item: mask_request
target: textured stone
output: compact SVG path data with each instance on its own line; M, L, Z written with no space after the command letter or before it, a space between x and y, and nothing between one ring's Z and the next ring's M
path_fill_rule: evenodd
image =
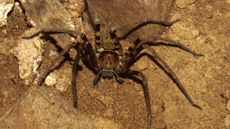
M230 113L230 100L229 100L226 106L227 109Z
M17 128L18 129L31 129L31 127L34 129L89 129L96 129L91 120L90 120L84 116L76 112L73 107L68 106L67 104L59 94L53 90L44 89L40 88L40 89L35 88L31 90L23 97L21 99L16 105L16 106L11 109L4 115L0 118L0 128L3 129L15 129L16 126Z
M30 35L33 33L45 28L56 29L73 30L74 32L75 28L75 25L72 19L70 14L66 9L64 5L64 4L59 1L47 0L20 0L21 4L27 18L31 25L34 27L30 33L26 33L22 35L26 36ZM19 64L20 64L19 68L21 72L20 76L24 79L25 79L35 73L32 72L38 73L34 70L30 70L35 68L31 66L33 64L37 64L38 60L37 62L37 57L30 57L35 54L38 50L29 49L31 48L29 47L25 47L22 49L17 49L17 51L15 55L17 58L21 58L30 62L29 66L25 61L20 61L21 59L19 60ZM55 85L55 87L61 91L66 91L67 87L68 85L69 87L70 80L68 74L69 73L64 71L65 72L62 71L57 74L51 74L51 76L49 76L45 82L49 85ZM49 35L52 36L57 41L57 45L63 48L67 45L71 43L72 43L71 38L68 34L57 34L55 35ZM43 41L38 37L40 36L38 36L34 38L29 40L23 40L23 42L20 42L21 46L27 46L27 44L34 46L34 40L38 40ZM29 55L27 56L17 56L17 52L18 53L26 53ZM40 53L39 54L39 63L44 63L41 57L41 53ZM40 52L43 50L40 46L38 48ZM54 54L56 52L51 52L50 55ZM31 82L31 79L30 81L26 80L27 83ZM25 66L25 69L24 67L20 67L21 66ZM32 62L36 62L36 63L32 63ZM67 75L64 74L67 73ZM45 69L41 70L42 71ZM25 73L22 72L24 71Z
M1 0L0 3L0 27L6 24L7 22L7 16L8 14L12 9L14 5L13 0Z
M225 119L224 120L225 127L228 129L230 128L230 115L227 115Z
M12 52L17 58L19 62L19 74L21 78L25 80L27 84L32 81L31 78L31 77L34 73L37 74L37 69L39 66L42 60L42 51L43 53L42 47L43 43L41 39L37 38L34 38L30 40L23 40L23 39L18 41L18 46L11 50L11 54Z
M72 68L69 63L68 64L67 62L63 64L60 68L61 69L55 70L53 71L55 72L50 73L45 80L45 84L49 86L55 86L59 91L64 92L67 90L68 86L70 86L71 80L71 68Z
M96 125L98 129L121 129L121 127L119 125L108 119L102 118L98 118L94 120L95 124Z
M180 9L186 8L186 6L191 4L195 2L195 0L177 0L176 3L177 7L182 8Z

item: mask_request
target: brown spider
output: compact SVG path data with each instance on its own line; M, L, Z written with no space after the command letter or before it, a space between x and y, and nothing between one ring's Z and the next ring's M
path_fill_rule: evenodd
M92 22L95 33L95 43L94 47L89 43L87 38L85 34L77 34L71 31L59 29L44 29L34 33L31 35L23 38L29 39L34 37L42 33L47 34L62 33L66 33L77 39L77 35L81 35L81 40L66 46L57 58L58 59L54 62L43 71L38 78L38 83L40 86L48 74L58 66L61 62L64 56L71 48L75 48L77 52L72 70L72 91L74 103L74 107L77 108L77 92L76 85L77 67L80 60L92 71L94 72L96 76L93 81L94 86L99 82L100 78L106 78L111 79L115 76L116 81L120 84L124 82L122 78L128 78L133 80L142 85L143 90L146 104L147 118L147 124L146 128L150 129L152 120L151 113L151 109L149 93L146 79L143 73L139 71L135 70L131 70L130 67L137 61L144 56L146 56L159 66L172 80L177 86L187 99L191 105L197 108L201 109L201 107L194 103L175 74L171 69L158 55L151 46L165 45L166 46L177 47L195 56L202 56L202 54L193 51L187 47L178 42L167 39L151 36L143 38L138 37L135 42L134 47L129 49L128 52L123 53L122 47L119 41L124 39L128 36L133 32L146 25L151 24L156 24L168 27L179 20L170 22L168 21L149 19L145 19L134 24L132 29L126 33L122 35L118 35L115 31L122 27L110 28L101 24L97 16L94 8L91 4L89 0L85 0L87 7L88 14ZM141 51L145 49L149 50L150 54Z

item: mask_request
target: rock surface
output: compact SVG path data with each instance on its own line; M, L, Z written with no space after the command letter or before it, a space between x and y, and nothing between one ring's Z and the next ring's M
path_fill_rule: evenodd
M206 56L197 58L177 48L158 46L154 48L168 65L173 69L195 103L199 104L204 109L201 111L193 108L166 74L152 62L147 59L140 60L140 66L147 61L149 65L142 67L135 66L131 69L145 68L147 69L142 71L146 76L150 94L153 120L152 128L163 129L167 128L172 129L229 129L229 112L226 106L226 98L230 98L230 59L228 55L230 55L229 24L230 10L228 0L217 1L213 0L208 1L204 0L185 0L181 1L177 0L171 7L166 6L168 9L173 11L167 15L173 16L169 19L175 19L179 18L182 20L170 27L168 32L164 27L165 33L160 37L170 38L180 42L194 50L201 52ZM145 128L146 116L146 112L143 92L140 85L128 79L124 79L124 83L120 85L114 80L104 80L99 82L98 86L93 87L92 82L95 76L90 70L80 63L79 72L76 79L77 81L79 109L77 113L85 115L91 119L97 128L110 127L116 127L122 129L141 129ZM162 13L161 8L166 9L164 5L160 6L160 2L165 2L165 0L138 0L131 2L128 0L96 0L94 5L101 20L108 21L121 24L130 23L147 16L151 18ZM11 109L19 103L15 103L27 90L20 80L17 70L18 69L17 60L12 57L10 58L1 56L0 66L0 104L1 118L7 109ZM22 34L29 28L23 13L14 8L8 17L8 24L2 27L0 33L0 54L5 54L9 55L9 48L11 49L19 44L17 41L21 39ZM50 46L50 41L46 41L44 47L44 65L38 70L42 70L47 66L58 51ZM65 92L58 95L63 105L73 109L72 102L71 88L67 88ZM150 35L153 30L160 35L158 31L149 26L145 26L143 35ZM83 0L60 0L69 8L71 4L76 7L73 3ZM63 64L54 73L63 70L69 71L70 67ZM121 44L130 45L133 43L126 41ZM63 76L69 77L69 72L64 72ZM76 16L80 14L74 14L74 7L70 14ZM52 120L57 120L56 114L54 114ZM36 123L29 128L37 128ZM58 42L58 44L64 44L69 42ZM19 124L11 128L16 128L21 125ZM43 87L47 90L52 87ZM148 7L143 10L138 8ZM113 9L116 7L120 7L120 9ZM30 109L23 109L24 112ZM180 8L182 4L185 8ZM51 102L57 103L56 100ZM45 119L42 123L46 123ZM56 76L56 79L60 77ZM186 2L179 4L184 1Z
M229 112L230 112L230 99L227 103L226 107Z
M15 48L11 50L11 54L12 53L17 57L19 65L19 74L22 79L24 79L26 84L28 85L33 81L32 77L35 73L36 77L38 74L37 68L41 65L42 59L43 50L42 48L43 44L44 44L42 40L37 37L30 40L26 40L22 39L17 41L18 45Z
M228 129L229 127L230 129L230 115L227 115L225 119L224 120L225 127Z
M30 128L37 129L48 129L46 128L55 129L90 129L96 129L91 120L80 114L76 112L76 110L72 108L68 107L68 105L58 93L53 90L49 90L46 88L33 88L27 92L15 105L14 107L10 109L7 113L0 118L0 128L3 129L32 129Z
M7 22L7 16L8 14L12 9L14 5L14 1L12 0L1 0L0 3L0 27L6 24Z

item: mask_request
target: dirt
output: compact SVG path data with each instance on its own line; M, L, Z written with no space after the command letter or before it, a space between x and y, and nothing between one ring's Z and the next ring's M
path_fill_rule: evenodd
M177 0L172 3L168 12L172 12L165 18L174 19L180 18L182 20L168 29L163 29L161 36L176 40L191 48L196 51L203 53L204 57L195 57L177 48L163 47L157 47L156 50L159 54L175 72L195 102L202 107L203 110L199 110L191 106L186 99L166 74L147 58L142 59L131 68L136 69L141 68L143 72L147 77L151 101L153 121L152 128L157 129L162 129L167 127L169 129L226 129L230 128L228 124L230 112L227 109L226 105L230 98L230 38L230 4L229 0L216 1L214 0L191 0ZM145 125L146 112L144 99L142 90L140 86L131 80L125 80L124 84L120 85L114 80L101 80L97 86L93 88L92 80L96 76L83 65L77 77L79 107L78 111L94 121L95 125L99 128L108 128L113 127L119 129L143 129ZM0 116L7 112L14 104L30 87L24 84L24 80L19 77L17 60L9 51L17 45L17 41L25 30L29 29L25 16L19 9L15 8L9 15L7 25L0 28L0 103ZM65 100L72 106L71 86L69 86L66 92L62 93ZM107 11L103 12L103 8L95 8L101 13L105 13L104 16L108 16ZM75 0L67 0L63 2L67 5ZM117 20L114 23L127 21ZM69 70L70 64L64 67L58 69L68 67ZM113 10L110 15L117 12ZM146 35L146 31L141 34ZM100 4L94 7L100 7ZM159 31L154 33L160 34ZM124 42L129 43L129 40ZM115 4L119 5L119 2Z

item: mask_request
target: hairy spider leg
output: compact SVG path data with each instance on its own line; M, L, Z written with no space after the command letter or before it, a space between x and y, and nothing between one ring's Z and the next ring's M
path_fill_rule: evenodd
M192 106L197 108L201 110L203 109L199 106L200 105L195 104L191 97L188 94L186 90L182 84L179 80L174 71L166 64L154 50L155 49L153 49L148 45L147 45L142 46L146 49L147 49L151 52L151 56L147 56L153 61L168 75L177 86L183 94L187 99Z
M180 49L185 51L193 55L194 56L205 56L201 53L199 53L192 50L179 42L171 40L172 39L162 38L161 38L153 36L147 36L149 37L139 38L135 41L139 43L137 45L136 47L138 48L145 44L147 44L151 46L157 46L162 45L167 46L180 48Z
M177 19L173 21L158 20L154 19L142 19L142 20L135 22L137 23L123 25L118 27L115 27L111 28L111 32L115 32L120 29L128 26L133 26L132 28L122 35L118 35L118 40L121 40L126 38L132 33L137 30L146 25L153 24L155 24L163 26L169 27L175 23L181 20Z
M93 7L91 2L89 1L91 0L85 0L87 7L88 14L90 18L91 22L92 20L94 31L95 29L95 41L96 49L100 44L100 21L96 13L96 11L94 7Z
M48 74L58 67L64 60L64 57L63 57L70 49L76 45L76 43L72 43L66 46L65 47L62 51L55 59L55 61L50 64L39 76L37 80L37 84L40 85L41 85L43 81L44 81ZM75 34L77 33L75 32L70 30L54 28L43 28L45 29L41 29L28 36L24 36L21 38L26 39L30 39L35 37L39 35L40 34L47 34L45 35L54 34L66 33L70 35L71 35L71 36L76 38Z
M168 75L173 81L184 95L190 103L193 106L197 108L201 109L201 107L194 103L190 96L188 94L184 87L179 80L175 73L158 55L150 46L151 45L162 45L174 47L177 47L193 55L194 56L203 56L203 54L193 51L189 48L178 42L171 40L162 38L158 38L154 37L150 36L152 37L149 37L141 39L137 39L136 41L136 45L135 49L140 51L137 52L139 52L142 50L139 48L143 47L151 52L151 55L146 54L142 54L137 57L134 62L138 60L143 56L145 55L149 57L152 60Z
M67 45L55 59L43 72L39 75L37 82L38 85L41 85L42 83L48 75L48 74L58 67L64 60L64 56L67 52L68 53L69 50L77 44L72 43L74 44L71 44Z
M78 106L78 104L77 101L78 103L77 98L77 90L76 79L78 71L77 68L79 62L81 57L81 54L80 54L82 50L83 49L78 49L78 52L75 58L74 63L72 69L72 79L71 83L72 87L73 103L75 109L76 108L77 110Z
M146 56L149 58L156 64L170 77L180 90L190 103L193 107L195 107L199 109L202 109L199 105L195 104L191 98L188 94L184 87L179 80L174 72L156 53L149 45L153 45L157 46L158 45L162 45L174 47L177 47L195 56L202 56L203 54L193 51L189 48L178 42L161 38L155 38L157 37L152 38L152 37L142 39L138 38L135 43L135 47L130 49L129 52L124 60L124 68L126 68L122 70L120 74L122 75L126 73L133 64L138 61L141 57ZM150 100L149 96L148 91L144 91L146 104L146 108L148 121L147 122L147 129L150 129L151 123L151 113ZM143 83L147 81L146 80L143 76L144 76L142 73L130 72L130 76L134 75L139 74L139 76L142 76ZM152 55L149 54L144 52L140 53L143 49L147 49L150 51ZM147 84L141 84L144 85L147 90ZM139 81L135 79L134 79L137 83Z
M42 29L41 29L28 36L24 36L21 38L26 39L31 39L37 36L39 36L39 34L43 34L47 35L52 34L59 34L66 33L70 35L71 36L76 38L77 32L71 30L56 28L44 28Z
M85 0L87 6L87 10L90 18L93 24L94 29L98 30L97 29L97 27L100 26L100 21L96 13L96 11L94 7L93 7L91 2L89 1L91 0Z
M95 52L91 45L88 41L87 37L85 35L81 35L81 39L83 40L83 43L80 44L79 47L75 47L75 48L77 52L76 59L75 59L72 71L72 92L74 104L75 109L76 108L78 108L77 103L77 88L76 79L78 70L77 69L78 64L80 60L81 59L83 63L88 68L95 73L98 73L99 69L96 59L94 52L95 54Z
M151 43L151 45L154 45L154 41L159 41L161 42L156 42L158 46L159 45L164 45L168 46L177 47L195 56L203 56L203 54L198 53L185 46L178 42L174 42L171 40L162 40L164 39L158 40L160 38L151 39L151 41L148 37L148 40L140 40L140 38L138 38L135 44L136 44L135 48L132 49L128 55L128 56L126 59L127 62L126 65L127 68L131 67L134 63L140 59L141 57L146 56L149 58L156 64L170 77L180 90L190 103L193 106L199 109L203 109L201 107L194 103L190 96L188 94L181 82L179 80L175 73L167 64L167 63L162 60L154 50L154 49L151 48L148 43ZM149 53L144 53L138 54L144 49L148 49L151 53L151 55L147 54Z
M148 86L146 78L143 73L140 72L135 70L129 70L127 71L123 74L124 79L125 78L128 78L136 82L142 86L142 88L144 95L146 106L147 118L146 129L150 129L151 127L152 121L152 117L151 106L149 93Z

